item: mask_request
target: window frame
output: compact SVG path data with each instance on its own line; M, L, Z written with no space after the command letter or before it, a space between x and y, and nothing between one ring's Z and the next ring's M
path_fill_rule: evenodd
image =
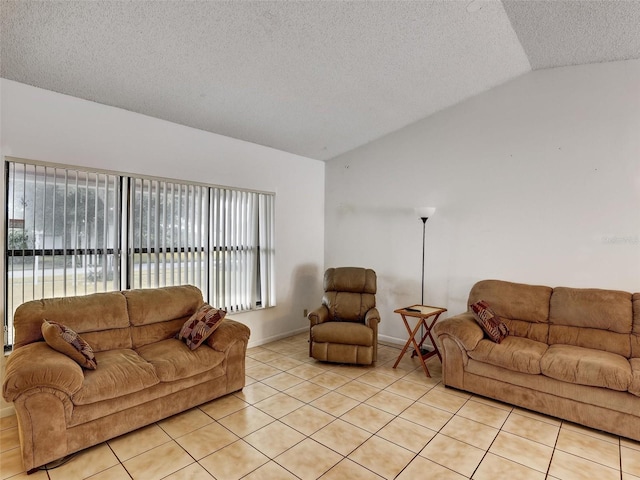
M255 256L255 268L244 271L250 278L234 278L235 284L224 285L225 292L234 291L241 285L248 289L251 300L228 305L215 305L235 313L253 311L276 306L275 277L275 192L270 192L153 176L132 174L95 168L30 160L4 156L5 172L4 184L5 194L3 211L5 228L3 257L5 264L4 287L3 291L5 312L3 320L5 350L10 349L13 342L12 321L15 308L26 301L54 296L65 297L76 295L76 268L74 262L73 273L74 291L67 292L65 282L63 294L45 295L43 285L41 297L33 291L33 298L26 298L22 293L22 300L15 303L9 296L13 282L10 277L10 268L15 257L29 254L34 257L53 258L57 255L84 255L85 259L113 256L113 280L107 281L107 275L102 275L102 289L97 289L97 262L95 266L95 292L101 292L192 283L179 277L176 284L174 276L171 283L157 281L160 268L164 269L166 275L167 261L158 262L157 258L178 255L178 266L184 255L192 254L205 263L200 272L205 279L202 285L195 284L201 289L205 301L209 302L212 297L218 301L230 302L229 296L219 295L220 287L213 276L230 274L231 270L221 273L221 268L213 264L221 252L240 259L246 251ZM115 247L73 248L27 248L10 248L10 221L16 226L16 219L10 218L12 201L9 197L12 189L10 170L12 164L45 168L44 185L47 181L46 168L64 172L65 178L69 171L80 172L87 176L96 175L96 186L98 175L115 176L118 180L115 217L118 229ZM142 184L141 201L146 183L157 186L180 185L206 192L206 217L200 212L200 230L203 245L160 245L134 245L134 223L137 217L133 209L136 183ZM151 273L151 266L142 262L142 255L155 256L155 285L145 285L139 280L135 283L135 256ZM221 232L226 244L221 244L216 240L218 232L214 232L215 228L229 228L230 221L240 222L233 227L238 235L248 229L256 242L247 244L227 242L245 240L247 236L230 238L227 230ZM221 192L234 196L239 196L255 203L255 209L234 203L224 205L214 204L214 195ZM154 225L147 210L147 228L153 227L157 238L160 230L159 206L160 190L156 194ZM195 220L187 215L182 228L190 227L189 222ZM215 214L224 216L224 223L218 223L214 221ZM98 209L98 190L93 204L97 215ZM65 261L63 268L65 281L69 268ZM236 213L229 210L230 205L241 214L231 218ZM85 293L93 293L86 290L86 277L87 269L85 265ZM63 191L66 207L67 185ZM165 211L162 218L167 226L167 215ZM66 223L63 236L68 235ZM22 218L23 232L27 228ZM42 278L45 272L43 259ZM54 198L58 191L54 188ZM33 283L37 283L35 273Z

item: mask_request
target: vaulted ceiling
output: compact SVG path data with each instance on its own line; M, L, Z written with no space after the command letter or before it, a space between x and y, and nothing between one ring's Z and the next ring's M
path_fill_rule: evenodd
M267 1L234 0L230 1L66 1L2 0L0 4L0 77L321 160L330 159L520 75L541 68L640 58L640 0L575 0Z

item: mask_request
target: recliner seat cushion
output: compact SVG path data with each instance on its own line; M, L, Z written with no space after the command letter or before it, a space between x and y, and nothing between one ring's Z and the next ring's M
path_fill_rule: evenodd
M366 346L346 344L326 343L314 343L312 347L314 358L321 361L325 361L350 364L370 365L373 361L373 346Z
M345 344L367 346L372 346L374 341L373 330L365 325L351 322L327 322L313 327L311 331L312 342L328 343Z
M546 376L571 383L608 388L620 391L626 391L630 386L632 379L632 372L630 363L625 357L609 352L568 345L551 345L541 359L541 373Z

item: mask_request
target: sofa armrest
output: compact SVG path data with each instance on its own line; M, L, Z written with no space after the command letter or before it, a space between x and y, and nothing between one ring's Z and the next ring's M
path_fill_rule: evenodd
M323 323L329 320L329 311L327 307L323 305L323 306L319 307L312 311L308 314L308 318L310 321L310 326L312 327L315 325Z
M12 402L23 393L33 388L44 387L53 388L71 396L81 389L84 379L84 374L81 367L72 359L48 346L45 342L35 342L13 350L6 362L6 369L3 387L3 396L7 402Z
M250 335L250 329L244 324L228 318L225 318L220 324L219 326L206 341L207 345L219 352L226 352L231 345L238 341L248 343Z
M365 315L365 324L370 328L377 330L377 327L380 321L380 316L378 310L374 307L367 311Z
M475 320L471 312L467 312L462 314L454 316L439 322L434 327L434 332L439 337L447 335L456 340L465 351L473 351L484 336L484 332Z

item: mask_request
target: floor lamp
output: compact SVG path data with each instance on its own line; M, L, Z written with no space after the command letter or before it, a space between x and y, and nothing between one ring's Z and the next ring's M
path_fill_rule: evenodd
M419 207L414 210L423 223L422 261L421 292L421 305L424 305L424 291L425 269L425 245L426 223L429 217L435 213L436 207ZM429 352L423 348L420 353L423 355ZM423 335L423 329L421 326L421 339Z

